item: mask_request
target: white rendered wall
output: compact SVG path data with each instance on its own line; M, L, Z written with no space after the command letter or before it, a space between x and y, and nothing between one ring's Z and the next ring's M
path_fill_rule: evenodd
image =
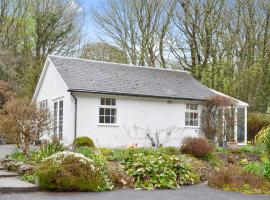
M199 134L199 127L185 127L185 116L186 102L174 100L170 101L161 99L118 96L106 96L82 93L75 93L78 100L77 134L77 136L87 136L92 138L97 146L114 147L122 147L131 144L137 144L140 146L149 146L150 144L148 140L147 140L141 135L143 131L138 131L139 135L135 134L134 126L147 129L148 128L152 130L152 131L164 129L173 129L173 133L169 138L169 140L163 145L168 146L179 146L183 138L187 136L195 136ZM100 97L111 97L116 98L117 114L117 125L99 125L99 116ZM201 106L199 106L199 110L201 110Z
M65 142L73 141L74 135L74 105L73 100L70 94L71 93L67 91L67 88L57 71L54 67L51 62L48 62L48 67L46 71L39 91L36 98L36 103L38 103L42 101L47 100L48 104L48 107L52 114L53 117L53 114L54 102L59 100L63 100L64 105L63 126L63 138L64 142L67 141Z

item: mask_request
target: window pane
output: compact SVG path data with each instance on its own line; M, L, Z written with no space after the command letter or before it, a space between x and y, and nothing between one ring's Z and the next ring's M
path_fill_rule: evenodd
M57 134L57 123L58 109L58 104L56 101L54 104L54 120L53 127L54 125L53 131L54 129L54 134Z
M111 109L111 115L115 116L116 114L116 109Z
M105 123L110 123L110 116L105 116Z
M115 106L116 104L116 100L114 99L112 99L112 105Z
M111 123L114 124L116 123L116 117L112 116L111 119Z
M190 108L190 104L186 104L186 109L189 110Z
M198 120L194 120L194 126L198 126Z
M104 108L99 108L99 115L104 115Z
M104 123L104 116L100 116L99 119L99 123Z
M185 125L188 126L190 125L189 122L190 121L186 119L185 121Z
M106 98L106 105L111 105L111 99L110 98Z
M237 108L237 142L241 143L245 141L245 108L239 108L241 107Z
M110 108L106 108L105 111L105 115L110 115Z
M190 112L185 112L185 117L186 119L190 118L189 113Z
M59 139L62 140L63 128L63 101L60 101L59 104Z
M194 122L193 119L190 119L190 123L189 121L190 125L190 126L194 126Z
M105 105L105 98L101 98L101 105Z
M194 113L194 119L198 119L198 113Z

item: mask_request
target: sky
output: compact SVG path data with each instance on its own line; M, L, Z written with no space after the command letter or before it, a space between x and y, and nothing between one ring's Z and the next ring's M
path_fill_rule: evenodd
M103 1L101 0L75 0L76 3L80 5L82 9L85 14L85 19L84 28L83 32L84 30L86 40L91 41L95 41L99 39L99 36L100 34L95 27L95 24L93 20L92 20L90 15L91 9L94 9L99 7L102 6Z

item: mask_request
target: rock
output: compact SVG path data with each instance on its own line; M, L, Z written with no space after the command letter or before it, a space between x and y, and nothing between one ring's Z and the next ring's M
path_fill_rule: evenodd
M2 162L2 166L3 165L5 169L12 171L17 171L20 166L23 165L23 162L19 161L9 158L5 158Z
M18 173L20 174L24 174L28 172L30 172L34 170L34 166L27 164L22 164L24 165L19 166L17 170Z

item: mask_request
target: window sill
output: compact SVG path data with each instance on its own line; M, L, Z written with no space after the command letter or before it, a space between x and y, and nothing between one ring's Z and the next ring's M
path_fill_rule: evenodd
M186 128L192 128L199 129L201 127L199 126L183 126Z
M119 127L119 125L117 124L99 124L101 123L97 124L97 126L111 127Z

